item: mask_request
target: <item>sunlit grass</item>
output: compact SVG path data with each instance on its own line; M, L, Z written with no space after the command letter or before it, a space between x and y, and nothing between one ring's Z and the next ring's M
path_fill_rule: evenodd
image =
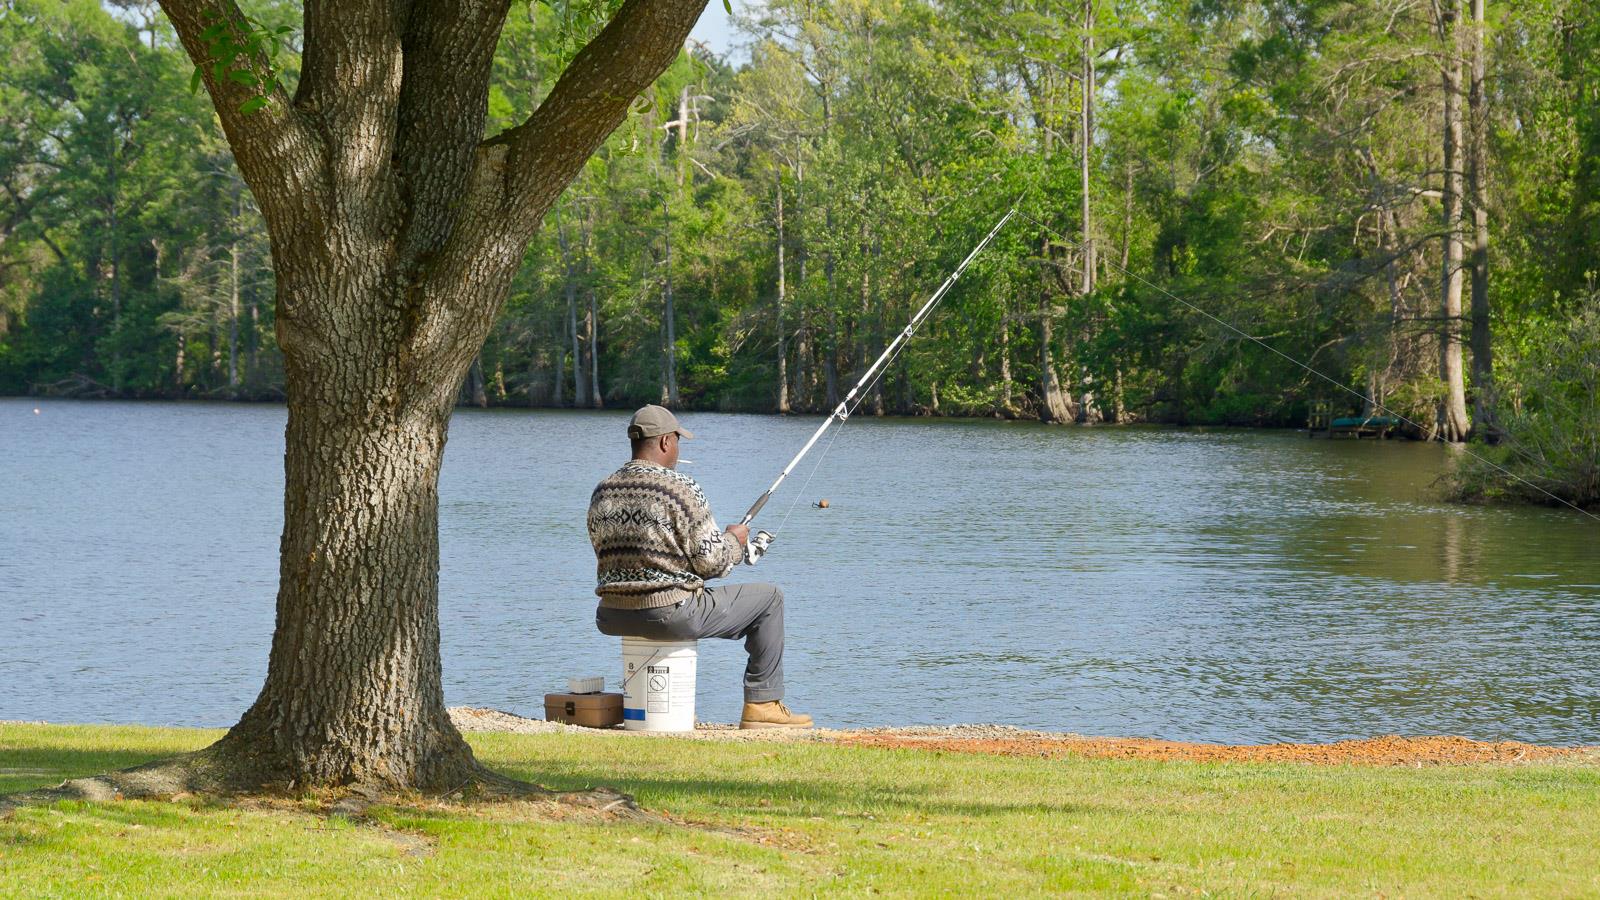
M1591 763L1408 769L1028 759L839 747L821 744L715 743L613 736L472 735L479 757L504 771L560 789L610 785L633 793L643 806L692 824L677 826L601 823L586 817L553 818L530 806L380 806L360 825L281 805L242 807L199 802L78 804L26 809L0 825L0 894L256 895L410 893L466 896L556 893L1015 893L1056 892L1451 895L1575 895L1600 893L1600 768ZM126 727L0 726L0 792L24 789L205 745L214 732Z

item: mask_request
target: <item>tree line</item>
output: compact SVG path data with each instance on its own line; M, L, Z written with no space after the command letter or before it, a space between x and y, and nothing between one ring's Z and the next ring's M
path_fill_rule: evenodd
M1048 421L1297 424L1318 399L1354 413L1393 410L1420 424L1417 437L1506 439L1509 423L1558 414L1526 390L1553 351L1588 347L1600 263L1600 11L1579 0L1261 0L1002 0L771 0L738 20L749 53L736 64L691 42L549 212L461 393L464 403L594 407L655 402L691 408L801 412L828 410L989 225L1015 201L1021 212L869 395L872 413L1029 417ZM0 392L83 396L273 398L283 395L283 361L276 344L271 247L205 97L190 91L192 68L154 4L137 0L5 0L0 18ZM526 119L598 16L575 4L515 4L499 38L488 108L491 133ZM298 25L298 4L262 2L248 8L267 27ZM290 88L298 75L297 36L288 32L280 68ZM1326 384L1291 361L1303 361L1371 402Z

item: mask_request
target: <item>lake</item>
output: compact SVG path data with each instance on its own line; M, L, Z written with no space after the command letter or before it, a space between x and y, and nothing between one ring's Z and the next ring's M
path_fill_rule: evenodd
M756 523L771 530L793 509L769 557L733 579L776 581L787 593L789 703L831 727L988 722L1085 733L1231 742L1337 739L1395 732L1568 743L1600 743L1600 523L1568 510L1453 506L1432 485L1454 450L1420 443L1309 440L1298 432L1049 426L991 421L874 420L862 415L848 422L804 491L814 451ZM273 617L281 507L284 408L266 405L0 400L0 719L225 726L251 703L264 675ZM625 411L462 410L455 416L441 481L441 608L446 700L542 717L542 697L571 675L620 674L619 645L593 630L593 561L583 524L591 487L626 458ZM722 522L735 521L821 420L689 412L681 418L698 436L683 449ZM744 651L731 641L701 642L699 718L735 721Z

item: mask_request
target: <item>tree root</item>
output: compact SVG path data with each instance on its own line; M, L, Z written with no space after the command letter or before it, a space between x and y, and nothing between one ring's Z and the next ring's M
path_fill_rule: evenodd
M579 791L556 791L495 772L468 758L454 782L443 789L397 791L390 785L359 783L295 791L292 781L271 777L270 772L252 771L214 745L196 752L159 760L115 772L66 780L59 785L0 796L0 818L8 817L18 808L67 801L108 802L124 800L170 800L196 796L224 800L313 798L327 814L359 819L372 804L412 805L426 797L455 804L544 801L607 819L669 823L668 819L640 809L631 796L608 788Z

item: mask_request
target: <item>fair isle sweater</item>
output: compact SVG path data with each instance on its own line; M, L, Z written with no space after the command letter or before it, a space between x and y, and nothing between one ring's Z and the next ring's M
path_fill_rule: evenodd
M588 532L597 557L597 588L601 606L625 609L647 609L671 605L692 596L707 580L725 576L744 557L741 544L718 528L701 487L690 476L640 460L631 460L598 484L593 493L587 519Z

